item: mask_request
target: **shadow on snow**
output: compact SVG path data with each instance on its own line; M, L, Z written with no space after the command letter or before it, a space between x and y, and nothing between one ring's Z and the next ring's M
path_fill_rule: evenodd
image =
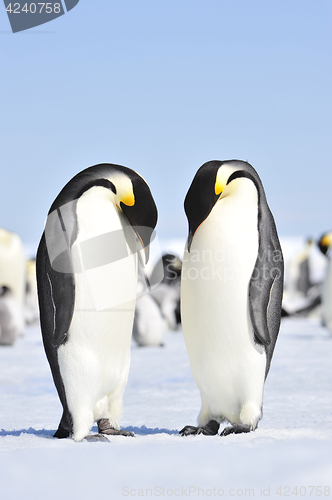
M21 436L23 434L27 434L48 439L52 438L56 430L49 430L45 429L37 430L30 427L29 429L12 430L8 431L1 429L0 432L0 437L12 436L17 437ZM130 431L137 435L151 435L160 434L177 435L178 431L173 429L173 430L162 428L149 428L143 425L144 426L138 427L129 426L122 429L125 430ZM96 426L92 428L92 432L99 432Z

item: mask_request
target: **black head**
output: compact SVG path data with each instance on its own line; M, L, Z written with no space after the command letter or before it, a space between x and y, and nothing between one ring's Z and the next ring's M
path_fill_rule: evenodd
M327 232L322 235L317 244L319 248L324 255L327 255L329 251L330 248L332 248L332 230L331 232Z
M190 247L195 233L203 221L207 218L215 204L219 198L220 194L216 194L215 188L217 173L220 167L221 163L220 161L210 161L200 167L195 176L187 193L184 203L184 207L189 226L188 245L188 251L190 251Z
M232 183L235 179L244 178L249 178L256 186L259 198L264 195L262 185L258 175L254 168L249 163L238 160L231 160L227 161L211 161L204 164L200 167L195 176L189 189L185 199L184 206L189 225L188 246L188 251L190 251L191 244L194 236L199 227L206 219L215 205L221 197L231 193L233 185Z
M132 184L132 193L131 193L125 197L121 197L119 205L123 212L127 217L130 223L137 235L145 251L146 263L149 257L149 247L153 231L156 226L158 217L157 208L148 185L141 176L132 171L133 173L130 177Z

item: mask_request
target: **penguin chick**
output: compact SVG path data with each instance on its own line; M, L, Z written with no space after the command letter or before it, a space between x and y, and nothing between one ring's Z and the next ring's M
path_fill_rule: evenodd
M175 285L169 285L162 283L155 288L150 292L154 299L158 304L161 310L163 316L166 320L168 328L174 331L178 328L178 319L176 313L180 298L180 288Z
M145 279L142 273L139 271L137 289L137 297L133 328L133 337L136 343L140 346L163 346L163 337L166 330L166 323L164 319L160 308L158 304L151 294L151 291L147 293Z

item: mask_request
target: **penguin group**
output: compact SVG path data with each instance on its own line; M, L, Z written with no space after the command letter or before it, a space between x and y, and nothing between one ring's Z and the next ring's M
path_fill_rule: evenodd
M26 260L19 235L0 228L0 345L11 345L23 334L25 326L40 320L44 348L62 407L62 415L54 437L93 441L108 441L108 436L134 436L132 432L121 429L123 397L129 373L132 338L140 346L164 346L164 332L182 329L193 377L200 392L201 404L196 425L185 425L180 432L181 436L198 435L218 435L221 423L226 423L219 436L255 431L262 417L264 385L269 372L279 332L282 316L304 315L320 307L323 325L332 333L332 232L325 232L316 244L326 258L326 276L323 283L314 281L310 268L310 257L315 241L310 237L301 252L293 256L288 266L287 288L284 294L284 260L275 222L259 175L249 163L241 160L214 160L203 164L196 172L184 200L184 208L188 223L188 233L182 258L172 253L165 253L152 265L149 260L158 217L157 207L148 184L139 173L125 166L103 163L82 170L64 186L50 207L35 259ZM287 304L289 297L307 302L290 313ZM99 432L89 434L95 421Z
M255 430L262 415L263 389L279 331L283 285L283 258L274 220L267 203L261 180L252 166L242 161L210 161L198 169L185 199L185 211L190 226L183 261L171 254L165 254L149 275L145 267L149 258L150 244L157 221L157 208L147 183L137 172L119 165L101 164L85 169L68 182L51 205L37 253L36 265L40 319L44 346L63 411L55 437L62 438L71 437L75 440L106 440L108 435L133 435L120 428L123 396L129 371L131 334L142 345L161 345L164 328L176 329L181 322L194 378L201 394L202 404L197 426L185 426L180 434L217 434L221 422L227 421L232 425L223 430L222 435ZM155 282L161 266L165 272L160 284L150 290L148 295L141 293L149 282ZM99 432L91 436L90 431L95 421ZM246 248L241 244L245 236Z

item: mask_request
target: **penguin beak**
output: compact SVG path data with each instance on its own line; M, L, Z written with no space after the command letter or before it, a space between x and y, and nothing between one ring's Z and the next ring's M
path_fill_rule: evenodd
M215 193L217 196L221 195L225 187L225 183L218 179L218 176L217 179L215 183Z
M190 250L193 239L193 234L190 230L187 241L187 245L188 253L190 253Z
M192 230L189 231L188 240L187 238L187 243L188 253L190 253L190 249L194 238L198 230L203 223L204 221L196 228L197 229L193 232Z
M135 202L135 198L133 193L131 192L129 192L127 193L121 197L119 205L120 207L120 203L126 204L125 205L130 207L134 206Z
M146 265L149 259L150 251L150 246L151 238L153 231L153 229L148 227L142 226L132 226L139 240L144 251L145 262L145 266Z
M145 265L149 261L150 245L155 236L154 229L157 223L158 214L156 206L149 189L145 182L140 178L139 182L137 181L132 190L127 191L121 195L120 208L127 217L129 222L137 237L144 251ZM141 258L140 252L138 252L139 258Z

